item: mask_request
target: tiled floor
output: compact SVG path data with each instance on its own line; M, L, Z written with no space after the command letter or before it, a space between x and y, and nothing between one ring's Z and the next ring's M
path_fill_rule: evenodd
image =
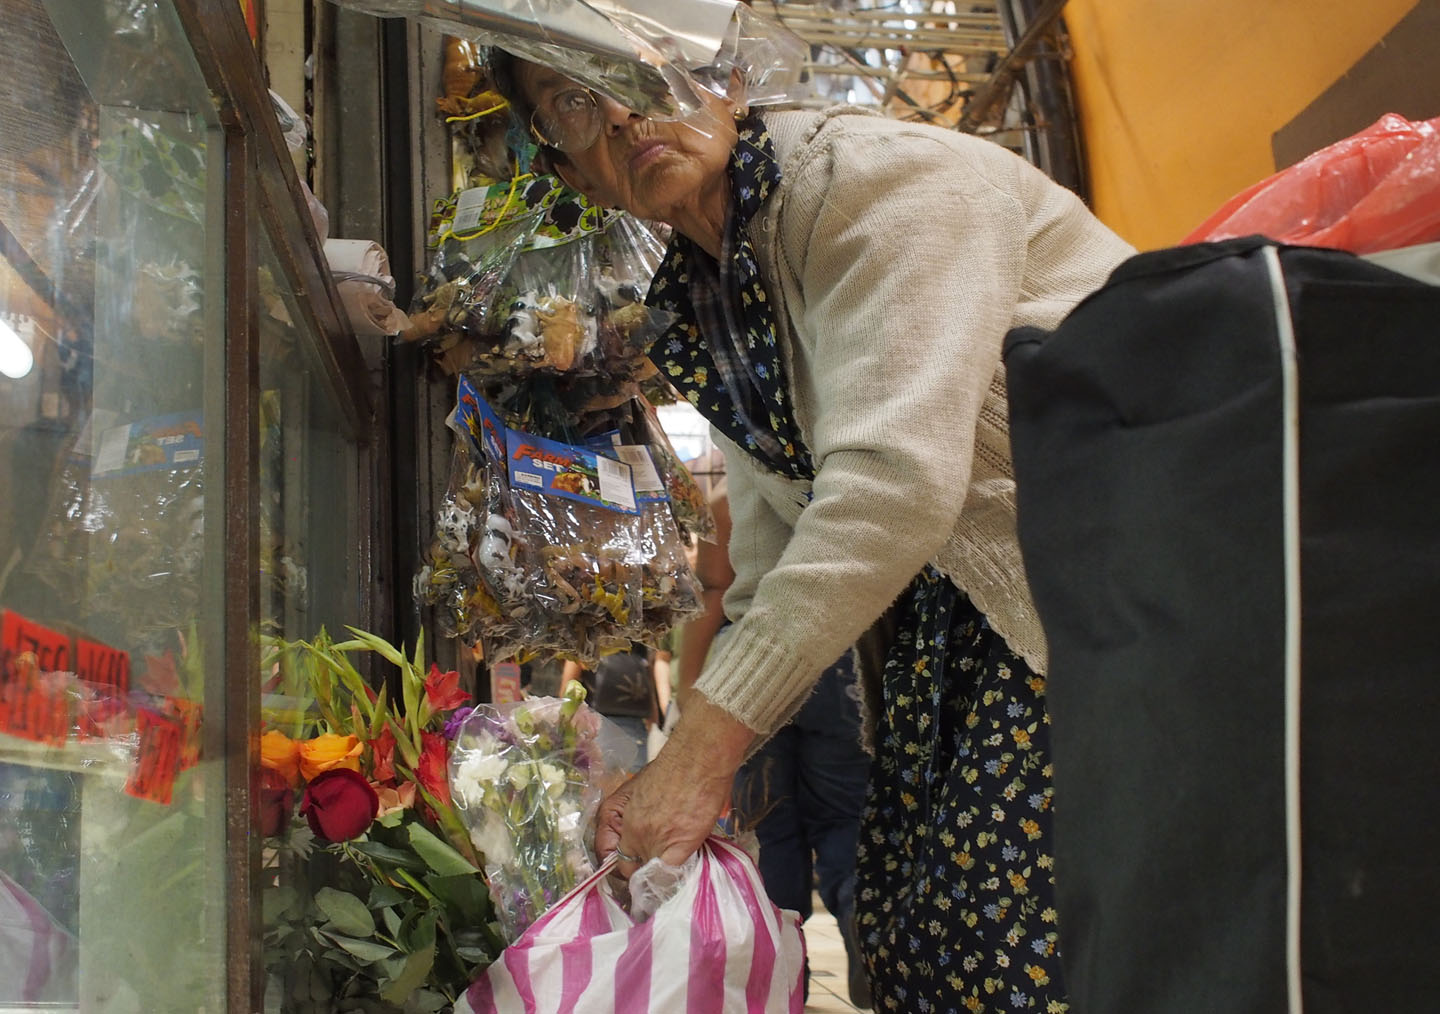
M804 1010L816 1014L853 1014L858 1010L848 1000L846 956L843 941L834 917L825 911L818 895L814 898L814 913L804 926L811 971L809 998Z

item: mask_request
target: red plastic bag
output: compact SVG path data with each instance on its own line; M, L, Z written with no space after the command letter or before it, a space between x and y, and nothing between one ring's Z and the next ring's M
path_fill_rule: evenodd
M1410 121L1392 112L1365 130L1328 146L1234 196L1182 242L1191 244L1259 233L1282 243L1329 247L1364 253L1440 240L1440 117L1427 121Z

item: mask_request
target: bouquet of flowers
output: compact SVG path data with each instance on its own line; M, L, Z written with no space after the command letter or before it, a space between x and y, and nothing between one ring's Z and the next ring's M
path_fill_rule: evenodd
M470 830L470 839L482 854L499 923L507 941L512 943L535 920L595 870L585 835L590 817L600 800L626 777L635 746L584 703L584 689L571 682L562 698L530 698L518 703L474 708L461 724L450 757L450 778L455 804Z
M410 657L380 638L351 628L352 639L336 644L323 632L310 642L266 638L261 823L265 836L267 966L284 1011L430 1012L448 1009L467 985L503 948L479 858L452 800L447 777L452 740L470 710L457 673L424 666L423 639ZM357 653L372 654L399 671L378 690L371 689L350 658Z

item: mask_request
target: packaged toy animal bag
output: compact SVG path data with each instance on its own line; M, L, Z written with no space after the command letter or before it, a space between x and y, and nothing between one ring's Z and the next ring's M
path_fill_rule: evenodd
M743 849L725 839L710 838L684 866L677 885L648 918L627 911L613 896L612 859L532 925L470 988L456 1006L456 1014L800 1014L804 1004L804 945L797 914L776 908L768 899L755 866ZM630 887L636 911L644 907L637 899L653 896L646 879L671 880L674 870L652 861L633 876Z

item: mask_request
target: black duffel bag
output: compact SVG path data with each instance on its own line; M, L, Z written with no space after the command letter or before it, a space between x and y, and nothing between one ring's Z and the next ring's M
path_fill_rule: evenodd
M1440 1012L1440 1005L1440 585L1440 289L1337 251L1281 247L1254 237L1134 256L1054 331L1015 330L1005 343L1021 541L1028 577L1050 646L1048 677L1056 787L1055 844L1061 951L1076 1014Z

